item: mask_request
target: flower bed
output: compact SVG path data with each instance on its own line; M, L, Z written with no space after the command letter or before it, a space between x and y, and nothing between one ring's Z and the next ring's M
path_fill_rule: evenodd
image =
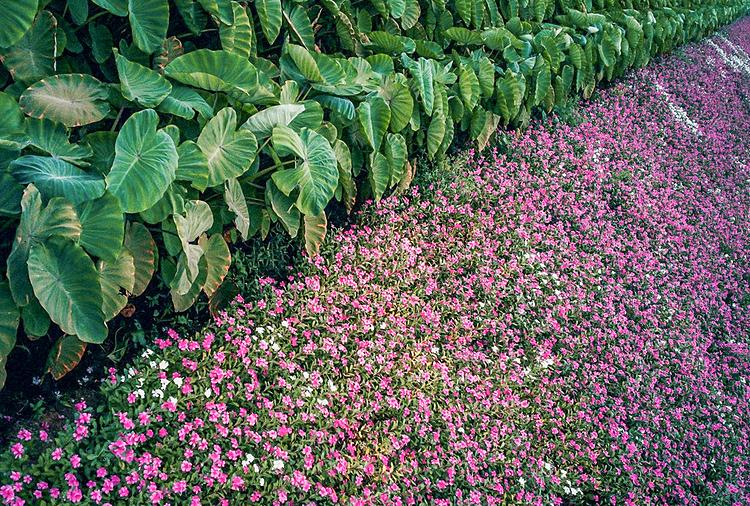
M567 124L551 119L517 135L507 134L493 153L472 154L450 174L436 174L433 186L382 202L364 213L362 224L339 235L315 266L281 284L268 281L266 299L242 301L198 336L167 335L122 375L114 372L102 388L106 402L97 408L78 404L75 423L55 437L40 429L24 430L0 460L0 496L6 503L305 504L747 504L750 499L750 347L750 168L747 164L750 126L750 18L729 27L728 35L689 48L610 88Z

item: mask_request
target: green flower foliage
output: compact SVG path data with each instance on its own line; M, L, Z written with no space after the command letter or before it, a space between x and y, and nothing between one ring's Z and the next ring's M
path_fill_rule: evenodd
M327 229L326 209L336 200L351 211L357 199L379 198L411 181L415 154L441 159L457 136L468 137L484 149L499 126L525 127L535 110L550 111L576 93L589 98L598 83L645 64L657 54L703 36L749 11L750 1L540 0L254 0L89 0L0 1L0 210L5 230L15 230L12 240L3 245L5 274L0 281L0 388L5 377L4 367L22 321L27 336L46 334L52 322L68 336L50 353L49 370L57 378L75 365L88 344L105 340L107 325L133 297L158 284L170 290L176 310L188 309L203 292L208 298L218 291L232 260L227 242L267 236L274 221L293 237L301 236L310 255L317 254Z

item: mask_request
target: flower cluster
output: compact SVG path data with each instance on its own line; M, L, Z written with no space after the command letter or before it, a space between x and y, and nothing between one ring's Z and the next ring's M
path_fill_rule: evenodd
M743 20L709 43L693 46L612 87L581 110L573 125L551 119L536 123L523 134L506 134L492 153L472 154L450 174L438 174L433 184L371 207L358 226L339 232L333 246L307 270L280 282L262 280L267 296L253 302L240 298L205 331L192 337L168 334L123 373L112 370L102 389L106 401L96 410L79 403L73 426L54 437L24 429L0 459L0 500L13 505L62 502L94 504L349 504L353 505L478 504L747 504L750 500L750 168L750 82L741 64L750 49L750 20Z

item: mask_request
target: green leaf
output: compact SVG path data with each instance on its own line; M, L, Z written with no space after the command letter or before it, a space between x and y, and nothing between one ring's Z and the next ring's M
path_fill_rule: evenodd
M156 245L151 234L145 226L137 221L129 224L125 235L124 246L131 254L134 260L134 265L135 271L133 288L131 292L133 296L139 296L145 291L155 271L157 250Z
M551 74L549 65L545 62L536 73L535 78L534 101L534 105L541 104L550 89L551 83Z
M445 36L460 45L482 45L484 41L481 33L462 27L452 27L445 30Z
M55 157L63 160L67 162L75 163L81 166L87 166L88 164L85 160L92 156L93 153L91 148L85 145L70 144L68 136L68 132L64 125L47 119L26 118L26 130L32 145L41 150Z
M225 182L224 197L227 206L231 212L235 214L235 226L245 240L249 239L250 217L247 202L240 184L236 179L230 179Z
M206 11L215 16L225 25L232 25L235 21L235 15L230 0L198 0L201 5Z
M315 49L315 36L312 25L306 11L306 8L301 6L295 6L290 13L285 10L283 11L284 18L291 32L302 45L309 50Z
M471 22L472 4L472 0L455 0L455 8L458 14L462 20L465 26L469 26Z
M188 120L192 120L197 112L204 118L211 118L213 115L213 109L205 100L201 95L194 90L185 86L173 85L169 95L165 97L158 107L159 111L178 116Z
M20 214L20 204L23 191L23 187L8 172L2 171L0 174L0 216L15 216Z
M135 280L135 265L133 256L128 250L122 249L114 261L108 261L100 260L97 265L101 290L102 304L102 310L105 320L108 321L115 317L126 306L128 299L127 294L132 292ZM124 295L121 290L125 291Z
M281 0L256 0L255 5L261 28L269 44L273 44L279 34L282 22L282 13Z
M309 256L313 258L317 257L320 252L320 248L325 238L327 229L327 218L324 212L316 216L304 216L304 228L305 248Z
M238 2L231 2L232 7L234 14L234 23L230 24L223 24L219 27L219 31L222 49L235 53L245 58L250 58L252 51L252 45L254 37L252 24L248 15L244 8Z
M49 331L51 323L49 317L36 298L32 297L29 303L21 309L21 316L23 323L24 332L28 337L32 339L46 335Z
M176 172L176 180L181 181L189 181L192 187L202 191L206 189L208 182L208 175L209 171L207 158L194 141L186 141L177 148L178 158L178 166Z
M289 55L292 59L302 75L308 80L314 82L326 82L313 55L304 47L292 44L287 44L286 49Z
M150 54L160 50L162 42L165 38L169 24L169 7L168 0L128 0L128 14L133 36L133 40L136 46L145 53Z
M66 126L73 127L84 125L100 121L106 117L109 111L108 94L107 88L99 81L90 75L82 74L60 74L40 80L25 90L19 100L20 107L27 115L40 119L46 118L62 123Z
M306 110L305 105L300 103L276 105L266 108L254 114L241 126L241 130L247 130L251 132L258 138L265 138L271 135L274 128L278 126L288 126L296 118Z
M406 7L406 0L388 0L388 4L391 17L396 19L401 18L405 11Z
M207 267L207 272L206 279L202 286L204 293L210 298L222 283L228 273L231 262L231 254L227 244L221 234L214 234L207 238L203 235L200 239L199 244L203 251Z
M83 141L91 150L92 154L90 160L91 166L100 173L106 175L109 171L115 158L115 145L117 136L117 132L103 131L97 131L89 134L84 137Z
M162 196L175 178L175 173L178 163L178 155L173 141L168 134L162 131L157 131L158 117L154 110L149 109L135 113L127 120L121 129L116 142L115 151L115 159L106 180L108 190L117 197L124 212L133 213L144 211L154 205Z
M24 117L18 104L14 98L7 94L0 91L0 149L20 150L27 146L29 141L25 131Z
M390 186L397 184L405 176L405 166L407 158L407 146L406 141L402 135L388 133L384 147L385 149L385 155L388 162L390 175Z
M478 146L480 151L484 150L488 144L491 137L496 131L502 116L489 112L488 113L485 118L485 124L481 131L477 137Z
M175 213L174 218L176 229L183 245L194 242L205 232L210 229L213 224L213 215L210 206L205 202L198 200L193 200L186 203L184 215Z
M481 92L479 80L473 70L469 67L464 67L461 71L459 78L459 88L461 93L461 97L467 109L471 111L477 104L481 96Z
M20 319L20 313L14 301L7 280L0 282L0 357L5 358L10 354L14 347L16 342L17 330Z
M30 250L28 264L29 276L35 295L52 320L67 334L76 335L85 342L100 343L106 339L108 331L103 319L101 291L95 288L99 286L98 274L92 261L82 248L67 240L60 238L52 238L42 243L34 244Z
M236 130L237 118L235 110L231 108L224 108L215 115L206 125L197 140L197 144L206 156L208 163L208 186L211 187L223 184L228 179L237 177L245 173L251 166L257 153L257 142L253 133L247 130Z
M122 248L124 232L124 217L117 198L107 191L102 197L79 205L76 209L81 226L81 232L79 243L91 255L109 261L114 261L117 257Z
M2 26L2 30L0 30L0 47L8 47L13 45L20 40L33 23L37 10L38 0L0 0L0 26Z
M37 187L46 200L54 197L64 197L72 203L77 204L100 197L104 192L104 181L100 175L86 172L71 164L61 159L32 155L25 155L12 162L10 166L13 175L19 183L24 184L32 183Z
M76 367L82 358L87 347L87 343L80 340L75 335L65 335L56 341L48 355L46 366L47 370L55 380L59 380Z
M226 92L237 91L247 94L255 93L260 85L256 68L245 58L237 54L226 51L214 51L207 49L200 49L175 58L165 69L165 74L171 78L188 85L212 91L221 91Z
M347 209L347 213L352 211L356 199L357 189L353 179L351 153L346 143L340 140L336 140L333 146L339 172L339 184L342 190L342 198Z
M427 135L427 146L428 156L431 160L436 155L441 145L444 136L446 132L446 118L441 114L436 114L432 119L428 128Z
M318 95L313 99L325 107L336 112L348 121L353 120L356 114L355 108L351 100L341 97L337 97L329 95Z
M407 126L412 115L414 104L413 99L408 87L405 82L395 80L389 77L380 88L378 91L379 96L385 100L390 110L390 130L393 132L399 132Z
M295 199L282 193L276 186L273 181L269 179L266 183L266 198L269 203L275 215L279 217L283 226L292 238L296 237L300 226L300 212L295 206Z
M72 205L60 198L54 198L50 200L46 207L42 210L42 198L38 190L32 184L25 188L21 202L21 217L18 225L10 254L7 259L7 275L14 300L20 307L28 304L32 297L32 288L28 277L27 264L29 250L33 244L44 240L53 235L66 237L77 242L80 236L80 223L77 215Z
M336 158L331 145L324 137L309 129L303 128L298 134L288 127L279 126L273 129L272 139L275 150L282 156L289 154L295 155L298 159L294 168L277 171L271 177L281 191L287 195L298 188L299 194L296 203L298 209L306 215L319 215L333 196L338 180L338 172Z
M200 294L203 285L207 278L207 263L205 258L201 257L198 265L199 269L198 274L186 293L182 294L179 293L173 288L170 293L175 311L180 312L184 311L193 305Z
M391 113L389 106L380 96L371 96L366 102L362 102L357 110L358 119L363 134L374 151L379 151L381 143L390 123Z
M170 83L158 73L138 63L132 62L123 56L115 48L114 51L118 74L120 81L120 89L123 95L127 100L134 101L144 107L150 108L158 105L170 94L172 87Z
M88 0L67 0L67 6L73 20L76 25L83 25L88 17L89 8L88 4Z
M421 10L420 5L418 0L406 0L405 4L405 8L404 12L401 17L401 26L404 30L408 30L415 26L418 22L420 18L421 14Z
M431 61L420 57L418 62L410 61L408 67L421 98L424 110L427 115L431 117L434 103L434 97L433 66Z
M92 0L92 2L100 7L113 14L120 17L124 17L128 15L128 4L127 0Z
M41 11L31 27L18 42L6 50L0 50L0 58L5 66L16 81L27 83L35 82L54 73L55 69L55 60L57 45L57 20L49 11Z
M391 177L390 170L390 166L386 157L379 152L374 154L371 160L369 174L368 174L370 183L376 202L380 201L388 187Z

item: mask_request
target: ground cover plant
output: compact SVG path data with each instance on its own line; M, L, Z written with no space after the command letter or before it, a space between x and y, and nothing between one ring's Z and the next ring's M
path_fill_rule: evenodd
M430 159L442 156L459 133L485 146L499 124L526 126L534 110L545 111L579 93L589 97L597 83L647 63L656 54L701 37L748 11L747 0L649 2L641 1L459 0L285 1L173 0L0 0L0 115L0 205L4 280L0 281L0 387L6 378L5 365L21 327L25 339L52 338L47 370L58 379L79 361L88 343L101 344L109 334L108 323L149 286L153 277L170 292L174 309L183 311L202 295L215 296L231 263L230 243L268 234L272 222L279 222L291 236L302 236L309 254L316 254L327 230L326 206L335 199L350 210L356 199L379 198L412 175L413 155L423 151Z
M527 132L502 134L496 149L473 153L426 177L427 184L368 207L357 226L337 233L313 264L282 282L263 280L267 296L257 300L238 299L205 330L193 336L167 332L124 372L111 369L99 407L79 403L66 429L53 434L55 419L22 429L0 459L0 497L7 504L559 504L747 504L750 500L750 175L748 156L750 121L750 19L741 20L726 32L660 61L613 86L564 122L553 117L532 123Z

